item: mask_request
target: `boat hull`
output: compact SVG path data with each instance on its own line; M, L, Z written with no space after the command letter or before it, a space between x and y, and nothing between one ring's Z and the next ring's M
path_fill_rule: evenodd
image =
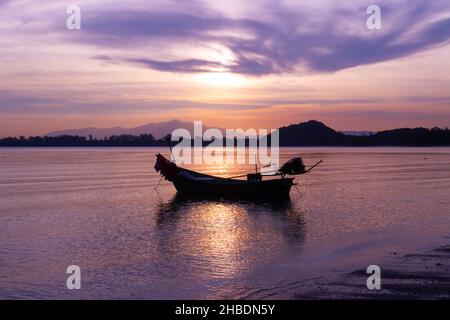
M210 180L203 181L195 179L190 179L180 176L176 176L172 182L179 193L185 195L212 197L263 197L278 198L289 197L290 190L293 184L293 178L287 178L259 181L249 181L225 179Z

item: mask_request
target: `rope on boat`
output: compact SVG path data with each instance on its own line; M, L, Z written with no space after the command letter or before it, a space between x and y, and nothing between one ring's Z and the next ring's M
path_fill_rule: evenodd
M294 184L294 186L300 196L302 196L302 194L298 187L297 188L297 184Z
M323 160L321 160L307 170L304 172L307 173L311 171L311 170L323 162Z
M155 191L159 186L162 181L163 177L162 174L161 177L158 183L154 188Z

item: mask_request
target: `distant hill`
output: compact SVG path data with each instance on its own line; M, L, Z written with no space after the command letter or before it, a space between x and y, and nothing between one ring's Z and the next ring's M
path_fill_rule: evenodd
M93 138L101 139L105 137L124 135L133 135L150 134L157 139L159 139L174 131L175 129L180 128L186 129L193 134L193 123L179 120L172 120L159 123L151 123L136 127L130 128L117 127L111 128L96 128L92 127L88 128L74 129L55 131L46 134L46 136L52 137L63 136L65 135L70 136L76 136L87 137L91 134ZM203 126L204 131L209 127Z
M328 127L322 123L314 120L306 122L292 125L280 128L280 145L283 146L450 146L450 130L447 128L443 129L435 127L431 129L423 128L405 128L382 131L368 135L347 135Z
M312 120L307 122L283 127L279 129L280 141L280 145L285 146L314 145L339 145L343 143L345 139L345 135L330 128L318 121Z

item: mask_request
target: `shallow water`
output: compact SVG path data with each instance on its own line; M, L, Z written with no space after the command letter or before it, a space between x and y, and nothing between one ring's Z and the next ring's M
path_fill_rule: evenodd
M260 298L281 297L302 280L379 263L391 252L405 252L426 246L449 234L450 220L450 148L281 148L281 162L300 154L308 165L323 159L324 163L311 174L297 178L300 192L292 189L290 201L283 203L232 201L204 201L179 199L171 183L163 182L155 192L159 177L153 169L156 152L167 153L167 149L147 148L107 148L0 149L0 298L146 298L150 299L217 298ZM73 264L81 266L82 290L66 289L66 267ZM249 168L227 167L197 167L200 171L221 175L235 175Z

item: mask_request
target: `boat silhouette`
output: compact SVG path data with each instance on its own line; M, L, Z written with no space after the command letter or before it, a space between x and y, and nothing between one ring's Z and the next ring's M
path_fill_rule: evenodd
M176 164L158 153L156 156L155 170L160 173L161 177L173 183L177 191L183 195L198 197L223 197L246 198L285 198L289 197L291 188L296 185L292 176L309 173L308 172L323 161L320 161L306 171L301 158L297 157L288 161L276 172L272 174L264 176L279 176L279 178L263 180L263 176L261 173L248 173L245 175L227 178L214 176L201 173L177 166ZM236 179L240 177L248 177L245 180Z

